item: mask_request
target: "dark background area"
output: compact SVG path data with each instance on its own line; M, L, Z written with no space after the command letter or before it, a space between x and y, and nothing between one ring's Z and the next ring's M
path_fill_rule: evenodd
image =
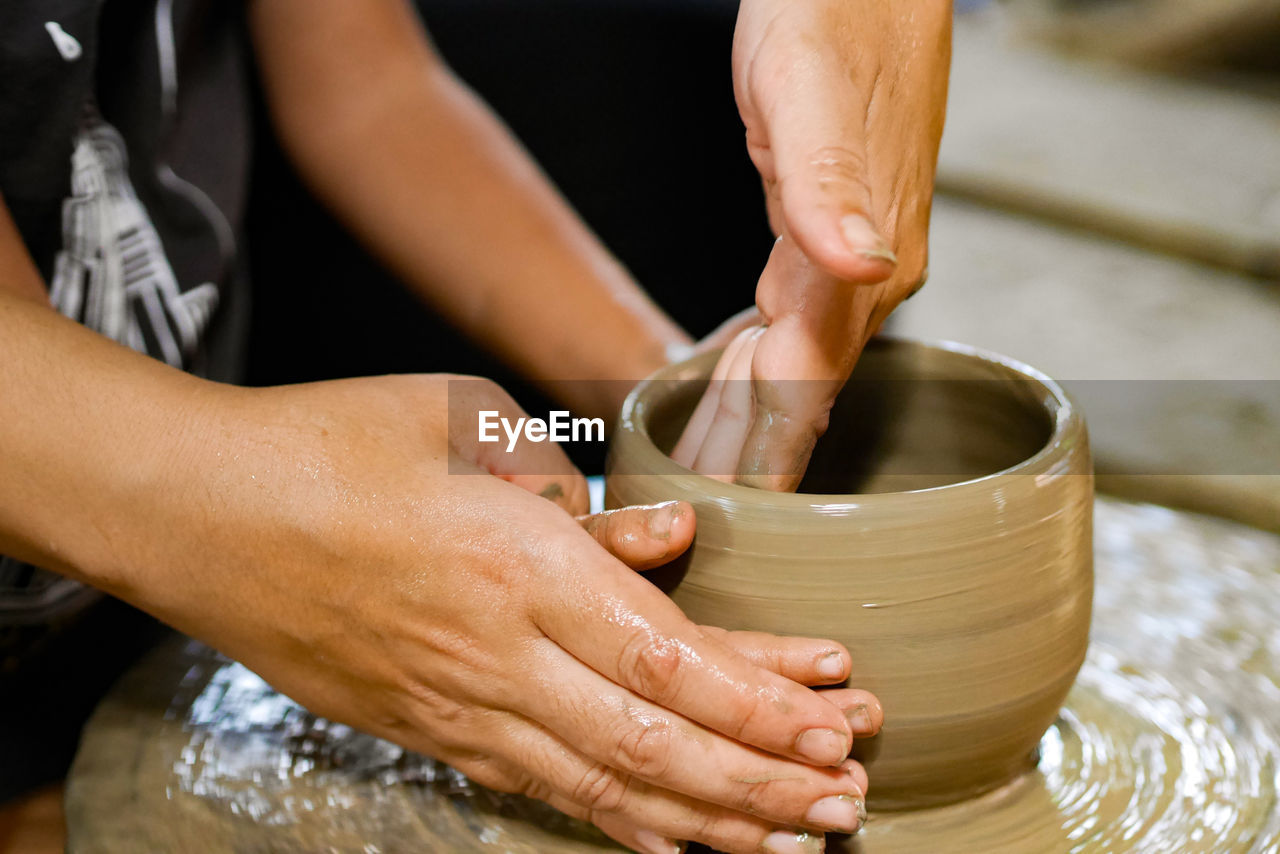
M771 245L758 178L748 158L732 93L730 53L736 2L723 0L423 0L419 5L430 33L449 63L504 119L588 223L664 308L697 337L753 301L755 283ZM260 105L248 230L255 298L248 381L255 385L396 372L461 372L495 378L535 414L547 412L548 401L472 345L408 293L314 202L283 158ZM598 467L598 455L574 455L585 468Z

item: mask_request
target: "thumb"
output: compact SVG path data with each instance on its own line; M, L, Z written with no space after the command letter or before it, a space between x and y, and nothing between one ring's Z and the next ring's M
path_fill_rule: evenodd
M812 262L839 280L875 284L892 276L898 261L876 218L871 189L864 127L869 106L868 97L844 74L838 73L835 61L818 54L807 58L815 67L793 67L792 72L774 83L770 107L763 110L785 230Z

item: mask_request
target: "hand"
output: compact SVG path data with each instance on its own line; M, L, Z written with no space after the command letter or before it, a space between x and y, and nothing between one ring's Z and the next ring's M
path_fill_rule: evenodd
M711 384L701 418L693 419L678 448L677 460L711 476L776 490L796 489L816 440L826 429L829 410L865 345L892 310L925 282L927 263L927 234L937 152L943 123L950 52L950 2L918 3L901 0L742 0L735 37L733 61L736 98L747 129L748 150L764 181L769 217L778 240L757 286L757 304L764 320L759 330L744 332L726 352L717 376L733 382Z
M239 659L308 708L450 763L484 786L531 795L593 823L624 844L643 851L675 850L674 840L695 839L727 852L819 850L820 834L797 843L797 831L855 830L868 782L861 767L846 759L853 735L869 735L880 726L880 707L868 693L844 688L815 692L804 685L839 683L850 674L850 654L834 642L733 633L695 626L667 597L599 545L641 567L665 560L687 547L696 521L688 504L629 509L576 522L569 513L585 510L585 482L553 444L529 445L518 462L456 425L476 422L446 416L447 407L519 415L517 406L492 384L474 381L450 391L444 377L388 377L259 390L220 389L218 402L198 407L180 469L204 473L169 491L148 524L173 535L152 540L161 552L137 564L164 568L132 579L130 599Z

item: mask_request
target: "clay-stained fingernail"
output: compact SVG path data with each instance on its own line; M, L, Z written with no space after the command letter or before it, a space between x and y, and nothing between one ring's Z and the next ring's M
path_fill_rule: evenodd
M874 723L866 703L860 703L844 711L852 729L855 734L868 735L874 734Z
M857 250L858 254L870 260L883 260L894 266L898 264L897 256L886 246L874 249Z
M824 679L839 680L843 678L845 674L843 655L837 651L831 651L821 656L815 668L818 675Z
M635 840L637 847L646 854L684 854L686 843L673 840L647 830L641 830L636 833Z
M804 832L784 831L777 831L770 834L763 842L762 849L771 854L822 854L825 850L825 840L823 836Z
M647 527L650 537L660 540L670 540L671 531L674 521L677 502L665 502L654 507L648 511Z
M866 217L860 214L850 214L843 217L840 222L842 234L849 248L858 254L869 259L886 261L894 265L899 262L882 235L878 233Z
M838 795L824 798L814 803L807 812L805 817L807 822L815 826L829 830L847 833L856 833L865 817L865 807L861 799L851 795Z
M796 753L815 763L826 766L835 766L846 758L850 747L847 736L843 733L830 729L811 729L802 732L796 741L795 747Z

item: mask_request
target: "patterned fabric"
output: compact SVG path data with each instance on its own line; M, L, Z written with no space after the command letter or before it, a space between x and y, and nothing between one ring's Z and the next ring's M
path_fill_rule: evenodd
M236 262L247 175L250 137L242 3L219 0L6 0L0 7L0 190L35 263L48 283L50 300L59 312L118 342L187 371L223 381L237 380L246 315L247 283ZM13 671L99 597L75 582L0 556L0 674Z

